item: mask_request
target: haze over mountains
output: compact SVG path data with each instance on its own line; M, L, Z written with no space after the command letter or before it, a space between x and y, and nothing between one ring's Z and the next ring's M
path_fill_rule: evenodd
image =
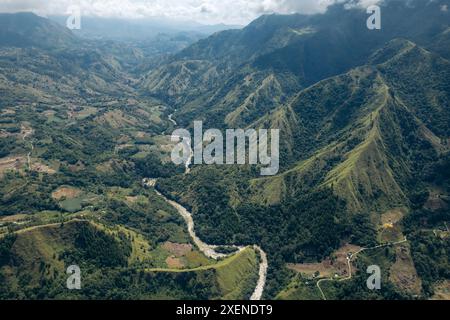
M203 37L208 36L216 32L231 29L238 29L243 26L229 26L224 24L210 25L205 25L195 22L170 20L166 18L161 18L131 19L129 20L116 18L82 17L82 26L80 30L73 30L74 33L82 37L93 39L103 39L127 41L150 40L162 36L183 37L191 37L197 40ZM49 19L55 21L66 27L67 16L50 16Z
M116 282L125 273L130 281L121 284L123 293L92 275L90 289L75 296L89 298L105 295L117 298L248 298L256 278L257 251L248 250L218 264L205 258L192 244L180 218L152 189L144 189L139 182L144 178L157 178L156 189L192 211L198 236L206 243L232 245L260 245L269 255L269 272L264 292L266 298L295 299L321 299L323 294L332 299L380 299L445 298L450 284L449 196L450 148L450 1L390 1L381 3L382 30L370 30L366 27L367 13L360 8L348 8L343 4L332 5L324 15L264 15L244 28L218 32L193 43L195 36L188 35L175 46L172 34L158 48L153 41L143 45L140 34L146 27L116 33L109 39L91 40L105 33L100 29L83 39L52 21L30 14L0 14L0 35L1 185L0 217L23 215L19 220L1 220L12 235L0 244L0 279L8 284L0 293L0 297L70 297L55 282L63 276L63 264L81 258L86 260L86 268L111 273ZM205 128L280 128L281 170L277 176L261 178L255 166L193 166L189 175L169 162L170 144L166 136L175 128L173 118L180 127L190 128L195 120L203 120ZM365 267L375 264L382 268L384 290L376 292L366 290ZM22 252L38 237L58 243L50 249L34 245L33 250L46 253L42 259L35 254L29 261ZM109 243L116 254L114 261L93 258L102 243ZM356 272L348 275L346 256L357 251L363 252L351 262ZM73 219L88 219L91 224L78 233ZM61 220L69 224L58 233L50 225ZM26 227L43 225L43 234L27 231ZM132 275L138 268L151 269L145 277ZM330 281L320 290L319 280L334 277L344 281ZM23 280L27 268L34 270L31 279ZM184 270L185 275L172 275L173 269ZM26 269L15 262L25 260Z

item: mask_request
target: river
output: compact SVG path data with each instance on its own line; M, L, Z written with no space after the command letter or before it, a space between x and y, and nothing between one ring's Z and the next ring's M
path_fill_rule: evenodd
M202 253L209 258L216 260L220 258L225 258L236 253L226 254L220 253L216 251L218 247L225 247L234 248L238 251L244 250L247 246L232 245L225 246L213 245L203 242L196 234L194 220L191 213L184 207L180 204L174 201L169 199L155 189L156 193L163 198L173 207L174 207L183 218L187 225L189 234L195 244ZM254 250L258 252L260 257L260 261L257 284L255 289L249 300L261 300L265 286L267 277L268 263L267 254L257 245L253 245ZM191 150L191 154L186 163L186 167L185 174L189 174L193 155ZM154 187L156 184L156 179L146 179L145 184L150 187ZM175 125L177 124L173 118L173 114L169 115L169 120Z
M217 252L216 249L222 246L208 244L202 241L196 234L194 221L191 213L184 207L180 204L174 201L169 199L155 189L156 193L163 198L173 207L174 207L183 218L187 225L189 234L195 244L202 253L209 258L216 260L220 258L225 258L236 253L226 254ZM255 290L251 296L250 300L260 300L263 294L267 277L268 261L266 253L258 246L254 245L253 247L255 251L259 252L260 257L259 276ZM243 250L248 246L229 245L224 247L235 248L238 252Z

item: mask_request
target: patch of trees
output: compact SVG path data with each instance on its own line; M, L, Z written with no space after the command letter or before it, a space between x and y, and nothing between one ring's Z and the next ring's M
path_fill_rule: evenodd
M74 263L79 263L89 261L90 263L100 267L114 267L127 266L128 257L131 255L131 243L123 234L119 234L120 239L116 239L115 237L93 227L86 223L82 223L77 230L78 232L74 242L75 250L69 250L64 253L63 256L65 260L69 260Z
M450 222L450 210L446 209L443 209L435 211L431 211L424 209L419 209L412 212L405 217L403 221L403 227L407 233L414 233L419 231L422 229L430 229L442 227L444 222Z
M346 229L350 242L350 243L364 247L371 247L377 245L377 233L370 219L370 214L367 212L363 212L365 213L357 214L351 217Z
M435 163L426 176L427 181L435 183L435 184L448 187L450 184L449 185L450 179L450 153L447 153L441 157L437 163Z
M121 201L114 199L109 200L107 204L108 209L105 218L110 224L121 224L140 231L147 236L151 244L156 246L158 244L167 241L173 233L173 229L181 226L184 230L184 222L178 214L171 214L172 211L164 201L153 194L150 193L145 195L148 196L152 204L151 206L131 206ZM161 212L164 212L166 216L161 217Z
M11 258L11 250L16 240L17 236L12 234L11 235L7 235L2 239L0 241L0 267L1 267L9 263Z
M33 213L38 211L51 210L58 210L58 205L50 196L52 189L52 184L46 184L46 179L40 180L38 173L30 173L26 180L25 178L16 172L12 172L5 175L3 179L0 180L0 202L1 211L0 215L16 214L17 212L26 213Z
M411 251L415 266L422 281L422 286L426 296L432 296L434 283L442 279L450 279L450 238L439 238L433 231L445 228L445 223L449 224L450 218L450 210L446 209L431 211L424 209L419 209L413 211L403 219L403 226L405 231L411 244Z
M349 281L337 282L339 281L331 282L327 282L328 285L326 290L327 294L331 293L334 300L401 300L410 299L411 297L403 294L396 289L393 284L386 280L382 280L382 290L369 290L366 285L368 274L364 273L368 266L369 265L363 263L358 266L360 271L357 271L353 278Z
M433 295L433 286L438 280L445 279L450 279L450 263L449 259L450 255L450 238L441 239L437 237L432 233L428 232L418 232L410 235L409 239L411 243L412 253L416 269L422 281L422 286L424 291L427 296Z
M158 156L154 154L148 154L145 158L139 159L134 159L135 169L136 174L142 177L153 178L167 178L184 172L184 166L177 166L171 162L164 164Z
M0 138L0 158L2 158L7 156L11 154L13 150L15 150L17 147L16 142L17 144L17 142L15 137L6 137L4 138Z

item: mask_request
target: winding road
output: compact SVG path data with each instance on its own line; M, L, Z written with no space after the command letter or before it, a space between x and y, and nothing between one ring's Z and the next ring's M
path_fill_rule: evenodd
M32 141L30 141L31 146L31 150L30 151L27 155L27 160L28 168L31 172L32 167L31 166L31 155L34 150L34 145ZM25 141L27 137L32 135L33 133L33 129L28 129L30 130L25 130L25 132L22 137L23 141Z
M357 256L361 253L365 251L392 246L398 245L404 243L408 241L406 237L405 239L397 242L395 242L384 244L369 248L363 248L358 251L359 252L353 253L349 253L348 258L347 256L347 261L349 272L347 277L339 279L335 279L331 278L327 279L322 279L317 282L316 285L320 292L322 296L323 300L327 300L327 299L320 285L322 282L331 281L336 281L334 280L341 282L351 280L353 276L352 271L352 267L351 263L353 258L357 258Z
M173 118L174 113L173 115L173 113L169 115L168 118L171 123L175 126L179 125L177 123Z

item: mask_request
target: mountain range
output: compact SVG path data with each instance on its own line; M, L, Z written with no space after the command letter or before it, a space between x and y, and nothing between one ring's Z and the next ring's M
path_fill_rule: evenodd
M448 299L450 238L450 175L450 37L449 0L421 1L384 0L381 4L382 30L370 30L365 26L368 15L364 9L340 3L330 6L324 14L263 15L242 29L227 30L165 50L131 39L96 40L81 38L54 22L28 13L0 15L0 140L0 188L2 192L0 207L0 279L8 284L0 289L0 298L52 297L65 298L180 298L184 299L249 298L257 277L258 251L252 246L257 244L268 254L269 268L263 297L271 299ZM189 174L170 162L171 145L167 135L178 126L191 129L194 121L203 120L205 128L280 129L280 173L274 176L260 178L257 166L221 166L193 165ZM217 263L204 255L190 238L182 221L161 195L186 207L192 214L197 235L206 243L230 246L238 244L249 248ZM64 293L58 281L64 278L64 265L79 259L90 272L88 289L80 293ZM381 267L383 291L369 291L366 286L366 268L372 264ZM104 244L115 254L110 260L98 253ZM151 188L144 188L140 182L145 178L158 179ZM98 278L98 271L112 275L112 284Z

